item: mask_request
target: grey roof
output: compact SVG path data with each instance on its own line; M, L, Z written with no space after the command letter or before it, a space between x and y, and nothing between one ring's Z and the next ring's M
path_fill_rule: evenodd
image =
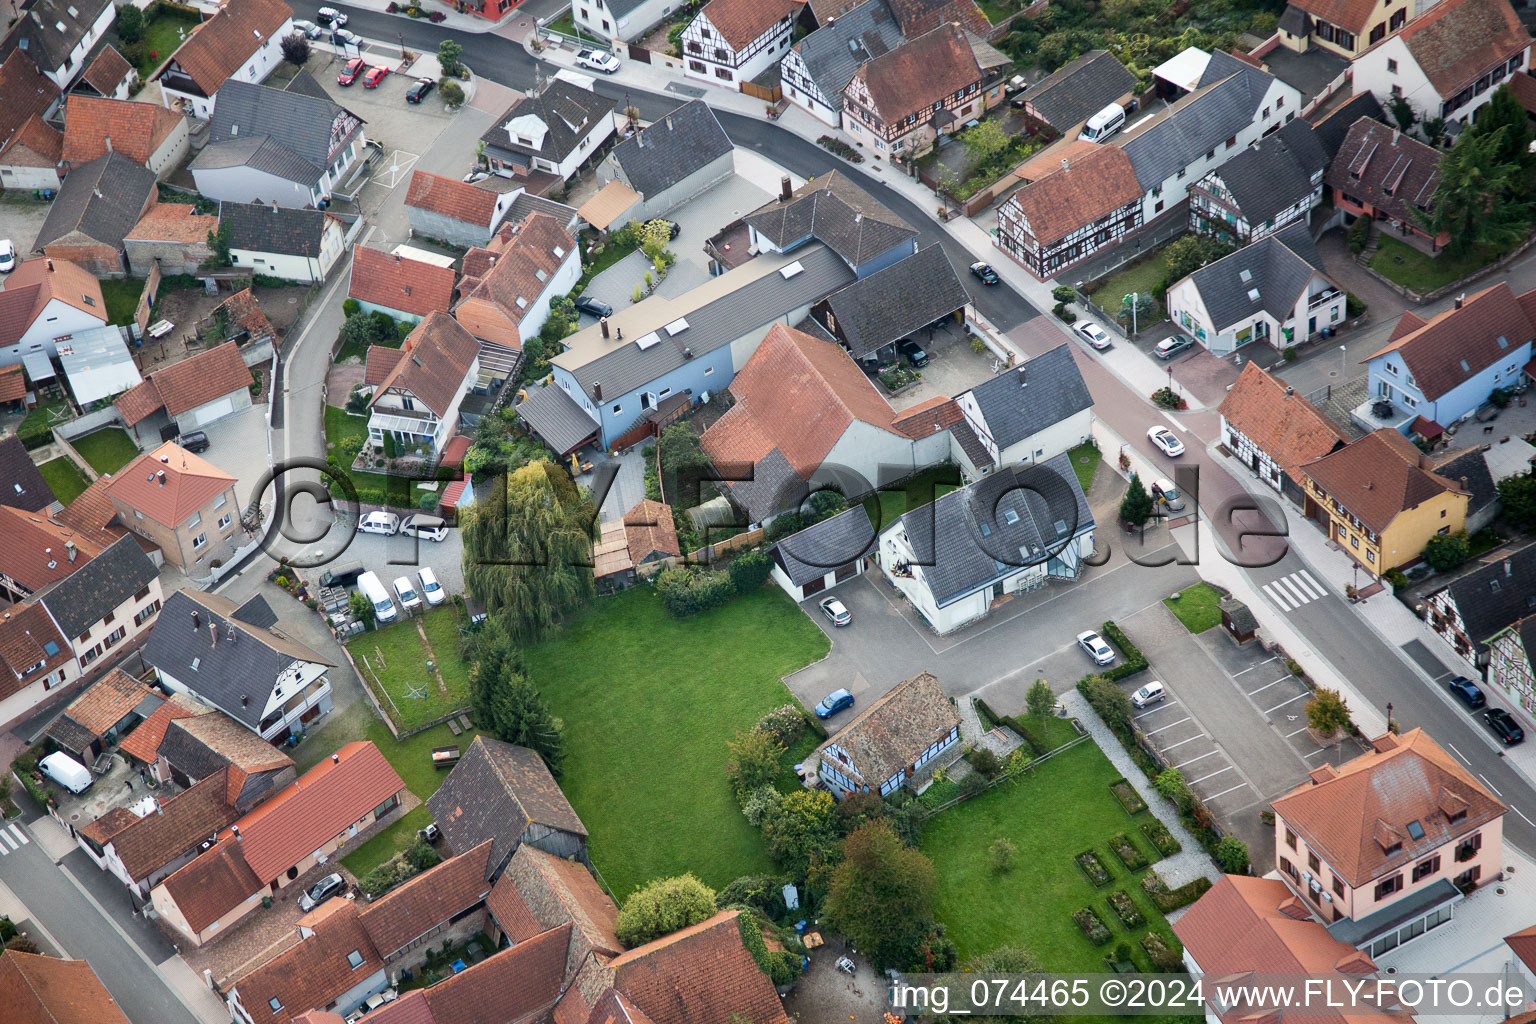
M606 5L611 14L619 21L643 5L646 0L607 0Z
M877 543L874 527L864 506L860 503L845 511L783 539L771 550L774 560L796 586L801 586L873 551Z
M884 0L868 0L803 38L795 48L821 95L834 110L841 110L844 98L843 91L860 68L870 60L901 45L904 41L897 23Z
M1294 36L1303 37L1310 34L1311 21L1306 12L1292 4L1288 4L1279 19L1278 27Z
M619 144L609 155L623 170L630 187L646 198L654 198L709 163L732 151L732 145L711 108L702 101L696 100L683 105Z
M1093 50L1059 69L1028 90L1026 95L1030 105L1040 118L1060 132L1080 123L1109 104L1134 91L1136 77L1108 50Z
M260 594L249 598L246 603L234 610L233 617L237 620L260 629L267 629L277 625L278 618L275 612Z
M137 222L139 214L156 185L155 173L118 152L110 152L70 172L52 204L33 248L38 252L55 241L77 231L96 242L121 249L125 236Z
M536 156L558 163L574 151L599 120L607 119L611 125L611 116L617 105L616 101L599 96L595 92L580 88L560 79L551 79L541 93L524 97L514 104L483 133L481 138L489 148ZM504 127L512 118L535 115L546 126L547 132L542 146L537 149L514 142Z
M1064 343L1030 360L1022 366L991 378L970 391L985 421L986 428L999 448L1005 448L1092 406L1093 401L1075 361L1071 344Z
M331 162L331 154L358 130L363 121L321 92L318 96L303 82L297 88L279 89L231 79L219 88L218 102L209 129L208 143L192 164L195 169L246 165L301 184L314 186ZM332 128L340 115L352 119L347 132L333 142Z
M1262 225L1287 208L1301 201L1322 185L1322 173L1330 162L1310 123L1297 119L1232 158L1211 173L1220 179L1232 195L1244 217L1251 225Z
M963 307L969 302L969 295L954 270L941 244L935 243L829 295L826 301L836 319L836 327L854 358L862 358Z
M76 638L157 578L157 569L134 538L124 535L70 575L43 592L40 599L66 636Z
M539 196L530 194L525 191L516 197L503 220L503 223L520 224L529 214L537 212L546 214L557 220L563 228L570 230L574 224L578 215L576 208Z
M1366 117L1387 124L1387 117L1377 98L1368 90L1354 95L1341 106L1314 122L1315 134L1330 162L1342 146L1350 129L1359 118Z
M0 439L0 504L30 512L45 509L55 501L55 496L20 439L13 434Z
M317 210L273 207L262 204L222 202L219 209L220 225L231 225L230 244L231 248L313 258L320 255L326 214Z
M922 579L940 608L1016 572L1023 566L1041 563L1059 553L1069 540L1094 528L1095 523L1068 456L1063 453L1035 466L1003 468L964 488L939 497L935 502L904 514L901 521L913 549Z
M789 202L775 201L744 217L746 223L782 251L788 252L814 239L824 243L855 268L903 243L912 244L918 232L844 175L834 170L823 173L796 190Z
M800 307L813 303L853 278L853 272L830 249L819 246L805 251L797 260L804 270L786 280L779 272L768 273L701 307L685 311L689 329L675 339L663 334L661 342L644 349L628 340L619 347L570 371L589 395L594 383L601 383L608 402L679 367L685 362L684 347L690 349L695 357L725 346Z
M1434 471L1469 491L1470 495L1468 515L1478 512L1499 499L1497 488L1482 448L1466 449L1458 453L1445 453L1435 460Z
M599 430L600 426L569 394L563 387L552 384L541 388L530 389L529 397L514 408L518 416L542 438L556 453L563 454L573 450Z
M1229 597L1222 600L1219 604L1219 608L1227 617L1237 632L1246 634L1256 631L1259 625L1255 615L1247 604L1234 598Z
M305 69L300 69L288 83L285 87L285 91L306 95L332 103L334 102L324 88Z
M0 61L16 50L23 50L43 71L54 72L68 64L73 50L82 42L92 26L112 0L34 0L22 5L22 14L14 30L0 44Z
M810 493L809 484L799 476L780 449L775 447L755 463L750 470L750 479L730 482L728 486L730 500L746 512L750 523L761 523L785 509L798 507Z
M1139 184L1148 192L1206 153L1215 150L1250 124L1273 77L1218 50L1213 54L1195 92L1177 102L1168 113L1120 145L1131 161Z
M1475 653L1481 654L1492 636L1527 616L1536 615L1536 544L1530 544L1501 558L1486 563L1454 580L1443 589L1454 604L1461 618L1466 636L1472 642Z
M1298 298L1306 288L1313 274L1322 274L1322 264L1305 221L1299 221L1191 274L1190 279L1197 287L1216 330L1221 332L1261 309L1280 322L1289 318Z

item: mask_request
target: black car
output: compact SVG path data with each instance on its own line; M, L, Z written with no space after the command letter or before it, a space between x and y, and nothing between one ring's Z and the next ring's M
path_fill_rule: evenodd
M1483 708L1486 704L1486 697L1478 686L1471 680L1464 676L1456 676L1447 683L1448 687L1452 693L1471 709Z
M901 355L905 357L913 367L920 367L926 365L929 361L929 356L921 346L908 338L898 343L897 348Z
M669 234L669 238L674 240L679 236L681 229L680 225L676 222L661 218L657 219L668 226Z
M613 315L613 309L610 305L583 295L575 300L574 304L577 311L598 317L609 317Z
M1523 729L1507 711L1501 708L1493 708L1484 713L1484 721L1505 746L1512 746L1523 742L1524 736Z
M179 440L180 446L190 452L199 453L207 451L211 445L206 433L202 431L194 431L181 436Z
M429 78L420 78L406 91L405 98L408 103L417 104L421 103L434 86L433 80Z

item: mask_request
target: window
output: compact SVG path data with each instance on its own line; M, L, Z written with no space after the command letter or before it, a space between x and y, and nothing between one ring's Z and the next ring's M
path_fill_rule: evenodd
M213 504L213 510L217 510L223 507L228 501L228 494L221 494L217 501Z
M1315 853L1308 852L1308 868L1315 874L1320 872L1321 863L1319 859Z
M200 524L201 520L200 513L194 513L191 518L187 521L186 525L189 527L194 527Z
M227 513L218 520L218 529L223 530L229 527L232 521L232 514Z
M1367 559L1369 563L1374 563L1375 559L1374 552L1368 549L1366 552Z
M1385 24L1379 24L1369 33L1369 43L1374 44L1384 38L1386 32L1386 28ZM1395 62L1389 61L1389 66Z
M610 29L610 22L606 19L602 19L602 26L605 31Z
M347 956L347 960L350 966L355 969L363 965L364 959L359 950L352 950Z
M1295 880L1299 881L1299 876L1293 864L1287 859L1283 857L1280 860L1280 866L1283 871Z
M1277 110L1283 109L1285 100L1284 95L1277 97L1275 105Z
M1466 889L1476 885L1480 878L1481 870L1481 866L1476 866L1457 876L1453 883L1459 888Z
M277 997L273 997L268 1000L269 1006L274 1013L279 1012L282 1008L282 1004Z
M612 413L616 414L620 413L622 407L621 404L615 404L612 408Z
M1267 106L1262 109L1262 119L1268 119L1271 113L1270 108Z
M393 795L373 810L373 817L376 819L381 817L398 807L400 802L398 795Z
M1298 846L1297 841L1297 836L1291 828L1287 825L1285 835L1285 839L1288 846L1293 850L1297 850Z
M727 80L731 80L731 70L728 68L716 68L714 72L716 78Z
M1375 888L1375 898L1378 902L1384 897L1403 890L1403 874L1398 873L1378 883Z
M1395 74L1398 70L1398 65L1396 59L1387 59L1387 72Z
M136 614L133 621L135 626L141 625L156 614L161 606L160 601L157 599Z
M1391 86L1391 95L1395 97L1400 97L1404 94L1400 85L1395 84Z
M193 538L193 550L198 550L206 545L206 534L200 534Z
M1416 883L1429 876L1439 872L1441 864L1440 855L1436 855L1415 866L1412 873L1412 881Z
M1154 213L1160 213L1164 209L1164 205L1163 201L1158 201L1155 205L1154 209Z
M1332 880L1332 888L1335 895L1342 900L1345 896L1345 887L1341 878L1334 876Z
M1352 534L1350 536L1350 541L1352 548L1359 550L1359 537Z
M701 61L691 60L688 63L689 68L694 71L701 73L707 71L705 66Z
M115 612L108 612L101 620L102 624L108 624L112 622L115 616Z
M1481 847L1481 834L1477 833L1457 845L1455 853L1455 860L1460 863L1474 858L1477 854Z
M134 596L135 601L141 600L149 595L151 589L147 586L140 589Z

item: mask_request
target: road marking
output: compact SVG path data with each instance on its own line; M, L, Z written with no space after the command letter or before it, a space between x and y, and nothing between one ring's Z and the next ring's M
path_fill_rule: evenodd
M1206 754L1200 755L1174 767L1181 770L1189 765L1208 757L1213 756L1220 752L1214 749Z
M1243 787L1247 785L1247 783L1241 783L1238 785L1230 788L1212 796L1204 798L1206 803L1212 802L1220 797Z
M1203 733L1161 749L1164 754L1179 746L1204 738L1204 734Z
M1271 683L1261 687L1253 691L1249 692L1248 696L1254 696L1266 689L1285 681L1292 677L1284 676Z
M1517 808L1512 806L1509 808L1513 810L1522 818L1534 827L1536 827L1536 821L1533 821Z
M1306 569L1296 571L1293 576L1298 582L1314 591L1317 598L1322 598L1327 596L1327 590L1317 581L1310 574Z
M1145 733L1145 735L1150 736L1167 730L1191 720L1187 715L1186 717L1152 732Z
M1138 720L1171 708L1180 702L1176 700L1166 702L1160 707L1145 711L1138 715L1134 715L1132 719Z
M1261 589L1284 611L1288 612L1302 605L1327 596L1327 590L1320 584L1305 570L1298 570L1264 585Z
M22 832L18 823L13 823L9 826L9 830L20 845L26 845L29 841L25 834Z
M1293 606L1275 590L1275 583L1265 584L1261 589L1278 606L1282 612L1287 612L1293 610Z
M1233 678L1237 677L1252 671L1278 659L1278 654L1264 661L1233 674Z
M1284 587L1289 595L1295 600L1298 605L1306 603L1312 599L1312 595L1294 580L1289 577L1285 577L1275 582Z
M1267 710L1265 714L1269 714L1287 705L1296 701L1304 699L1311 695L1310 692L1304 692Z
M1496 795L1502 796L1501 791L1490 782L1485 775L1478 773L1478 777L1491 789L1493 790Z
M1313 756L1315 756L1320 753L1326 753L1329 748L1319 748L1318 750L1308 754L1304 755L1304 759Z
M8 844L8 835L4 832L0 832L0 856L4 856L8 854L12 851L13 847Z
M1446 745L1459 758L1465 763L1469 765L1471 763L1453 744L1447 743Z
M1193 786L1208 779L1232 770L1236 767L1230 764L1229 766L1195 780L1188 785Z
M1285 738L1289 739L1289 738L1307 730L1308 727L1303 727L1296 730L1291 733L1286 734Z

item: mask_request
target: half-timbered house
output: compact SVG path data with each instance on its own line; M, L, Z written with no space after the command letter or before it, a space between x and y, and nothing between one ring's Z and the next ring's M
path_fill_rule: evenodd
M1041 279L1049 278L1106 247L1113 246L1142 225L1142 192L1129 158L1119 148L1084 142L1071 144L1063 150L1059 168L1017 190L998 208L998 229L993 241L1001 250Z
M871 792L885 798L907 785L917 788L940 763L959 753L960 719L954 704L934 675L925 672L902 683L864 709L819 748L818 775L832 793L840 799L856 792Z
M734 89L742 82L751 81L781 59L788 52L795 16L803 5L802 0L711 0L685 29L681 40L687 76Z
M963 29L948 23L868 62L852 77L844 92L844 127L856 140L867 141L879 153L909 153L932 141L940 133L951 132L985 112L986 105L982 87L984 75Z

